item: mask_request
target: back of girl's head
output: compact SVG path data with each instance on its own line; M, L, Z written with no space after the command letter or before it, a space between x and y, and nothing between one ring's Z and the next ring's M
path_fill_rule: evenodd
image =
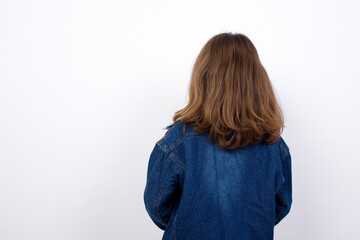
M189 88L189 102L184 108L176 112L173 117L174 122L183 122L185 131L186 126L193 126L198 133L209 133L210 139L216 142L222 149L231 149L256 144L263 140L270 145L279 139L284 127L283 114L274 94L272 86L267 73L261 63L256 49L250 39L243 34L237 33L222 33L212 37L201 50L193 66Z

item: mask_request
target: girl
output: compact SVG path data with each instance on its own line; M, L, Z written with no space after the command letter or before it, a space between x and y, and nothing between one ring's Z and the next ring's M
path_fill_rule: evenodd
M289 212L292 204L292 190L291 157L289 148L281 136L284 126L283 114L278 104L269 78L259 59L258 53L252 42L244 34L222 33L212 37L205 45L198 56L193 67L189 91L189 104L174 114L172 124L167 127L167 131L161 139L156 142L149 159L146 184L143 198L146 210L153 222L164 231L162 240L206 240L273 239L274 226L280 222Z

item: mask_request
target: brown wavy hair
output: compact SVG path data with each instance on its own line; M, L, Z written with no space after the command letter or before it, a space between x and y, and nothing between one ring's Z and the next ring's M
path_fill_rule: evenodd
M184 126L184 134L186 126L195 126L194 130L200 133L209 133L210 141L214 141L223 149L232 149L256 144L263 140L268 144L274 143L279 139L284 127L284 120L282 111L277 101L268 75L261 63L256 48L245 34L224 32L214 36L207 42L201 50L193 66L189 88L189 102L183 109L176 111L173 117L174 122L182 122ZM170 128L172 124L165 128Z

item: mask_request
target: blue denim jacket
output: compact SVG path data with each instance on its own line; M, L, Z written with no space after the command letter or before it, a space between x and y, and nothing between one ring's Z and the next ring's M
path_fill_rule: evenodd
M273 228L289 213L292 202L292 185L291 156L287 145L282 137L276 143L268 145L263 140L258 144L235 149L221 149L215 142L210 142L208 134L197 133L192 126L187 126L185 134L183 134L183 123L177 122L169 128L165 134L155 145L151 153L148 164L146 184L143 197L145 208L151 219L160 229L164 230L163 240L231 240L250 239L268 240L273 239Z

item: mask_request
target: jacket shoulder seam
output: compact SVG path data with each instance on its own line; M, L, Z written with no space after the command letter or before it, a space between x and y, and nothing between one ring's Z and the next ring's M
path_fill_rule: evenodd
M281 149L285 155L286 156L282 157L281 161L282 161L288 156L289 152L289 150L283 146L283 144L279 141L278 140L278 145Z
M169 153L177 147L182 144L186 136L197 135L202 135L205 133L199 133L192 129L186 132L185 133L184 135L174 141L168 142L170 141L167 141L168 138L175 128L176 126L180 124L180 122L176 122L176 123L172 125L172 126L161 139L157 142L162 148L164 152Z
M174 129L175 127L178 123L176 123L171 126L171 127L165 134L165 135L157 142L160 146L163 142L167 137Z
M160 143L157 143L158 147L163 151L165 155L173 161L174 161L174 163L180 167L184 170L185 170L185 165L181 162L176 159L171 153L170 155L170 151L166 151Z

